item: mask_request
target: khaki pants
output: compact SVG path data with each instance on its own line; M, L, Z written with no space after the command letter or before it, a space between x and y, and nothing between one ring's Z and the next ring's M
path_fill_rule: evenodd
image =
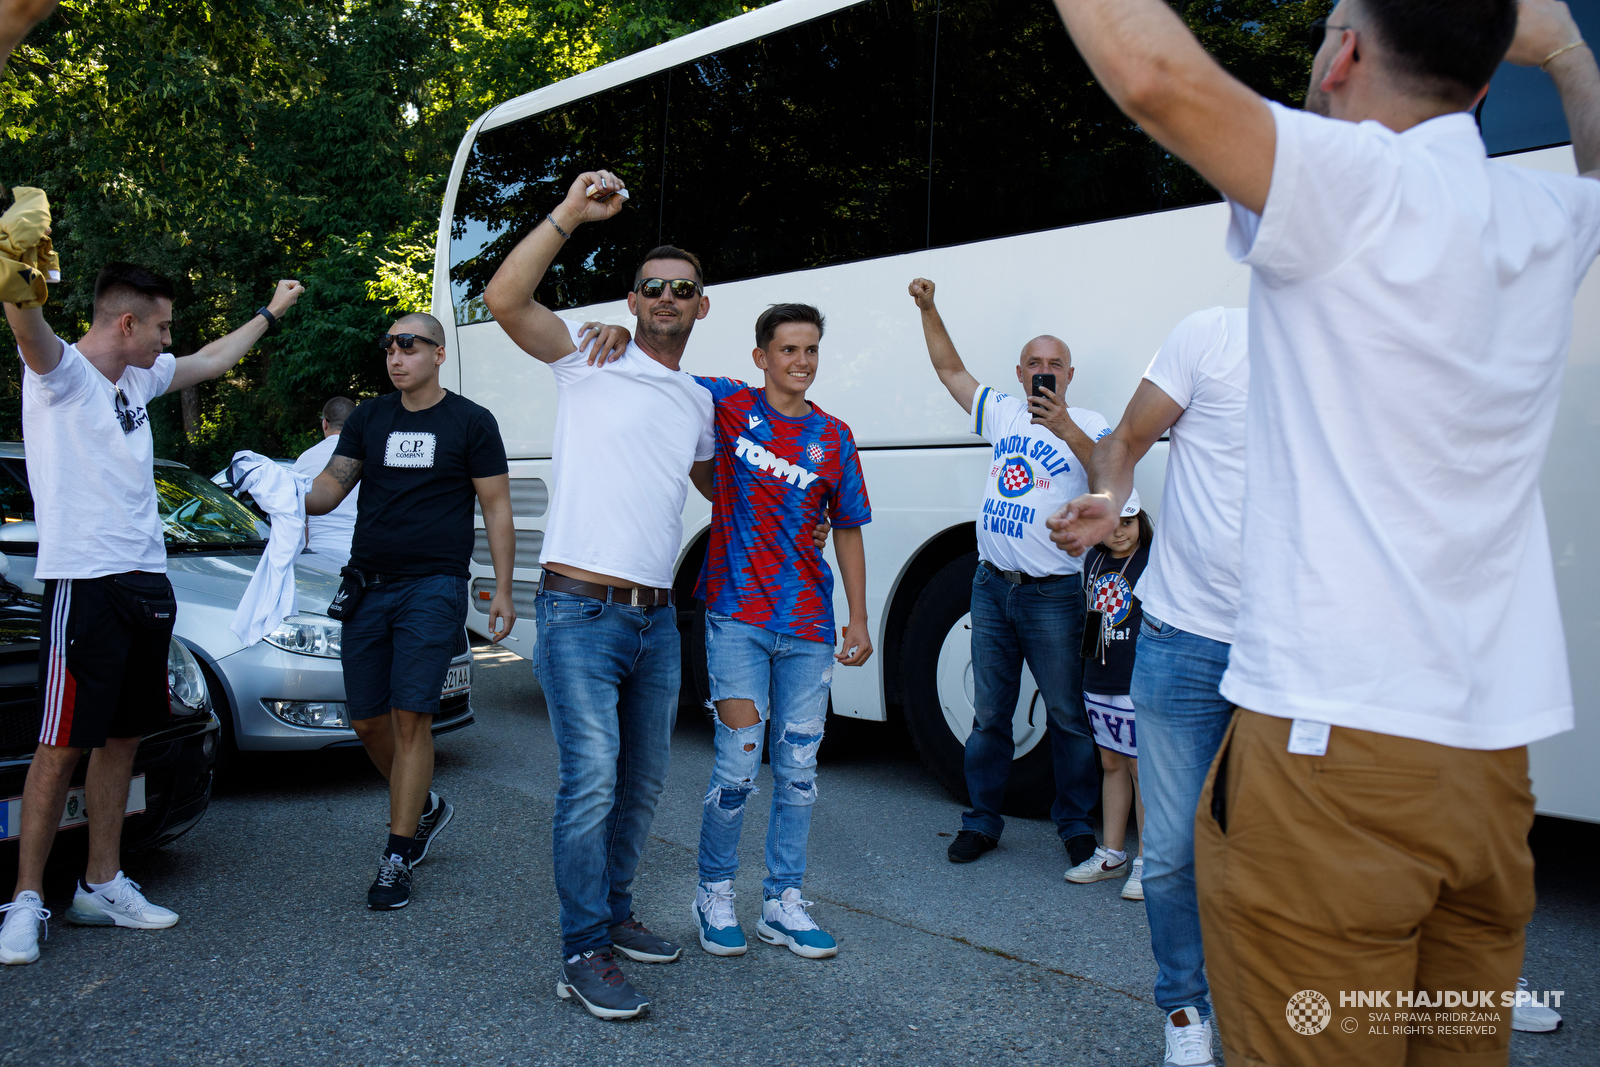
M1196 875L1205 952L1220 1034L1230 1067L1351 1064L1368 1067L1507 1064L1512 1008L1502 1005L1503 991L1515 991L1534 902L1533 859L1526 839L1534 818L1525 748L1479 752L1334 726L1325 757L1288 754L1291 721L1239 709L1207 778L1196 813ZM1447 1006L1446 990L1466 994L1474 1004L1489 990L1490 1007ZM1400 1006L1401 997L1425 995L1429 1006Z

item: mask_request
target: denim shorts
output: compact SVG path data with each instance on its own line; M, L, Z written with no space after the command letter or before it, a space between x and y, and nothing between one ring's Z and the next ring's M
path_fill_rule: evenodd
M374 718L396 708L421 714L436 715L451 660L464 649L468 579L449 575L437 575L368 587L353 617L344 621L342 632L342 662L348 712L352 720Z

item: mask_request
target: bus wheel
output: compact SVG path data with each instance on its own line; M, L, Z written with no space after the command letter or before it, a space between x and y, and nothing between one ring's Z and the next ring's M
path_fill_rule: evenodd
M962 803L970 803L963 768L966 737L971 733L974 713L969 609L973 574L979 562L976 551L958 558L937 572L918 596L908 620L902 647L901 665L908 731L923 761L938 782ZM1013 730L1015 755L1001 813L1019 817L1047 816L1055 792L1044 706L1030 671L1024 665Z

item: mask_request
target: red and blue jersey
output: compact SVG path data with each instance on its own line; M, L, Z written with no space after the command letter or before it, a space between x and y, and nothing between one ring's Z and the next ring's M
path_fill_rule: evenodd
M814 546L812 531L825 509L834 528L856 528L870 522L871 511L857 450L849 426L812 404L810 415L794 419L771 410L761 389L732 379L696 376L714 399L716 458L713 510L709 547L696 594L710 610L759 627L834 645L833 574L821 551Z

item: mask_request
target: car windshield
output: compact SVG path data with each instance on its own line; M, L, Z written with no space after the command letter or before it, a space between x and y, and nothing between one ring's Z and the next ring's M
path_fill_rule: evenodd
M265 540L268 530L247 507L205 478L188 468L157 465L154 470L158 509L169 551L197 547L233 546L240 547L260 547Z

